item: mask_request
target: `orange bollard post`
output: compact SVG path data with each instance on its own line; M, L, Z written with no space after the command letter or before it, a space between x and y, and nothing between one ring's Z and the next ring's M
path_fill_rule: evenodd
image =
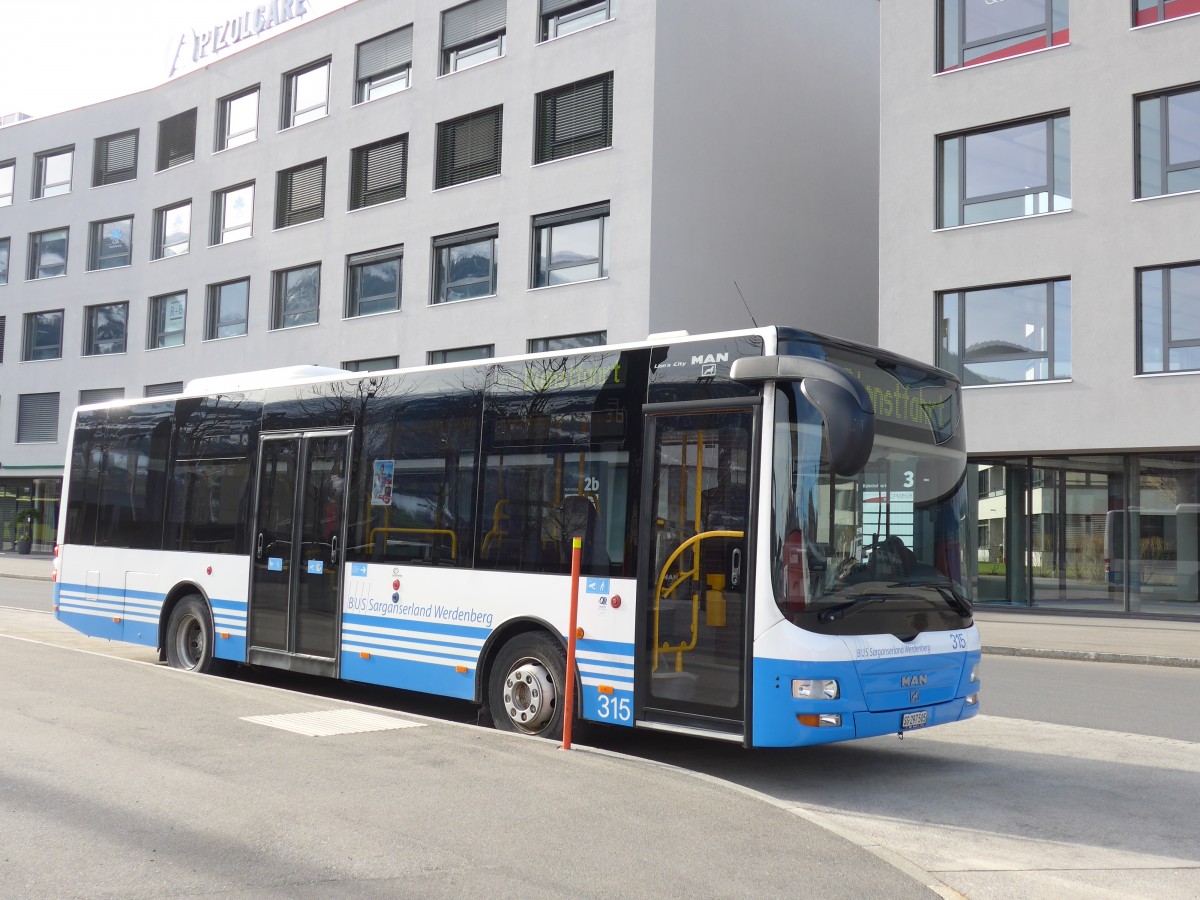
M574 712L575 662L577 631L578 602L582 549L582 538L575 537L572 544L571 587L566 672L564 690L563 748L567 750L571 749L572 727Z

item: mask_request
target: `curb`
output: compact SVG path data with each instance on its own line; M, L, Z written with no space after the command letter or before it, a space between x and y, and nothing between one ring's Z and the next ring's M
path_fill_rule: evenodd
M10 573L4 573L0 577L24 580L51 582L53 580L52 576L34 575Z
M1173 657L1092 651L1047 650L1043 649L985 646L981 648L983 654L1007 656L1113 663L1149 665L1180 668L1200 668L1200 659L1184 657Z

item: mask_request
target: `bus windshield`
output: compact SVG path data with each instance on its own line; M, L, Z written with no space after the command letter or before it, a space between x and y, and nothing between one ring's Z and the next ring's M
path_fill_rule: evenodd
M776 392L772 527L773 582L778 608L796 625L819 633L851 635L890 633L905 639L925 631L959 629L972 622L966 561L966 457L961 432L958 386L951 378L930 370L849 353L839 348L821 354L859 378L872 396L877 433L869 460L862 472L849 478L831 473L823 418L802 394L799 384L779 383ZM816 345L801 345L803 355L811 355Z

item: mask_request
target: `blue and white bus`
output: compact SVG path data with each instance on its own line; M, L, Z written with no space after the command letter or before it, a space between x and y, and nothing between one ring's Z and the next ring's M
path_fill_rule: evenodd
M639 343L373 373L303 369L201 379L176 396L81 407L74 415L56 562L56 615L87 635L156 647L171 666L202 672L233 664L273 667L472 700L500 728L549 737L562 733L572 538L583 537L575 680L580 720L712 737L751 746L796 746L893 733L965 719L978 712L979 641L968 588L966 464L958 382L948 373L881 351L793 329L770 327L699 336L664 334Z

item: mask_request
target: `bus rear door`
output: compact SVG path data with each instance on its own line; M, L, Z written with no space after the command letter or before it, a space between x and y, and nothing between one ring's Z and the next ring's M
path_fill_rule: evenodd
M706 405L691 413L675 408L648 414L643 492L643 523L639 573L640 637L638 643L638 724L668 730L694 730L739 741L744 740L748 660L750 535L755 409Z
M328 676L338 675L341 570L346 492L351 433L322 431L263 435L260 444L254 543L252 550L248 632L248 662Z

